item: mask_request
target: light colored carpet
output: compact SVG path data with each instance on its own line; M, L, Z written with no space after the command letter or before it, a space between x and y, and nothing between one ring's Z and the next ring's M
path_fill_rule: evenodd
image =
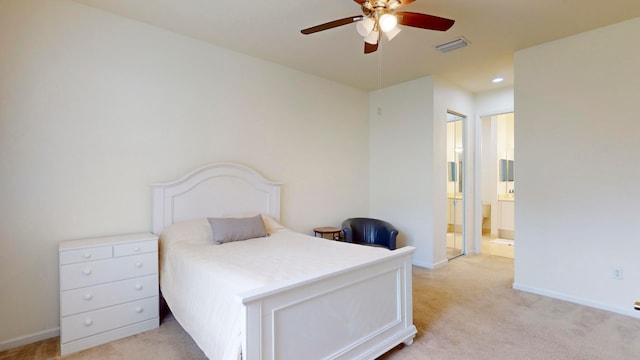
M578 360L625 360L640 359L640 320L625 316L518 291L512 289L513 275L513 259L484 255L459 257L438 270L414 268L414 322L419 331L413 346L399 346L383 356L378 360L454 360L459 359L482 360L521 359ZM197 360L206 358L176 321L170 316L164 319L159 329L154 330L61 358L71 360L100 359L166 359ZM58 339L56 338L0 353L0 360L13 359L20 360L61 359L58 354Z
M61 357L59 353L59 337L54 338L0 353L0 360L43 360L47 359L82 360L161 360L165 359L170 360L203 360L208 359L174 318L170 314L164 317L159 328L96 347Z

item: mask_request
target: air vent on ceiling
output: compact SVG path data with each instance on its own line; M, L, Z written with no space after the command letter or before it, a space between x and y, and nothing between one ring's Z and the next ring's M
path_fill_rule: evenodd
M443 53L447 52L464 47L470 44L468 40L463 37L458 37L458 38L436 46L435 47L437 50Z

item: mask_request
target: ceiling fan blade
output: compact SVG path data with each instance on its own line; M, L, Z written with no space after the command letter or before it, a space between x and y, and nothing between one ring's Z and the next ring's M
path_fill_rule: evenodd
M369 54L374 52L377 51L381 38L381 31L375 30L370 33L364 38L365 42L364 52L365 54ZM375 41L375 43L371 42Z
M410 12L396 12L398 20L398 24L430 30L434 30L445 31L452 27L455 22L454 20L444 18L420 13Z
M364 44L364 52L365 54L369 54L374 52L377 51L379 42L375 44L371 44L366 42Z
M336 20L315 26L302 30L301 29L301 33L306 35L333 28L345 25L347 25L361 20L365 17L362 15L357 15L359 16L354 16Z

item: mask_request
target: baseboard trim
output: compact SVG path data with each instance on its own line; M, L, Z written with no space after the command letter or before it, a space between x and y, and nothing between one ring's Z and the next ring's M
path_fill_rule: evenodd
M51 338L60 336L60 331L59 326L55 328L46 330L26 335L5 341L0 342L0 351L3 351L26 345Z
M417 266L422 268L433 269L433 265L417 261L414 260L412 264L413 265Z
M569 295L529 286L513 282L513 289L527 292L578 304L594 308L640 319L640 312L633 310L633 304L630 304L630 308L628 309L612 306L602 303Z
M413 261L413 265L423 268L425 268L433 270L443 266L447 264L448 262L449 261L445 259L436 263L427 264L425 263Z

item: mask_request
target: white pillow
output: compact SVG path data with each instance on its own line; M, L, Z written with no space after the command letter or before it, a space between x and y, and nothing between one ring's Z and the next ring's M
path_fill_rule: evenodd
M207 243L211 241L212 234L211 233L211 228L208 222L205 218L185 221L175 223L165 228L160 235L160 242L166 246L181 241L202 242Z
M263 221L266 229L269 234L272 234L282 229L286 229L286 227L285 227L279 223L269 215L265 214L262 214Z

